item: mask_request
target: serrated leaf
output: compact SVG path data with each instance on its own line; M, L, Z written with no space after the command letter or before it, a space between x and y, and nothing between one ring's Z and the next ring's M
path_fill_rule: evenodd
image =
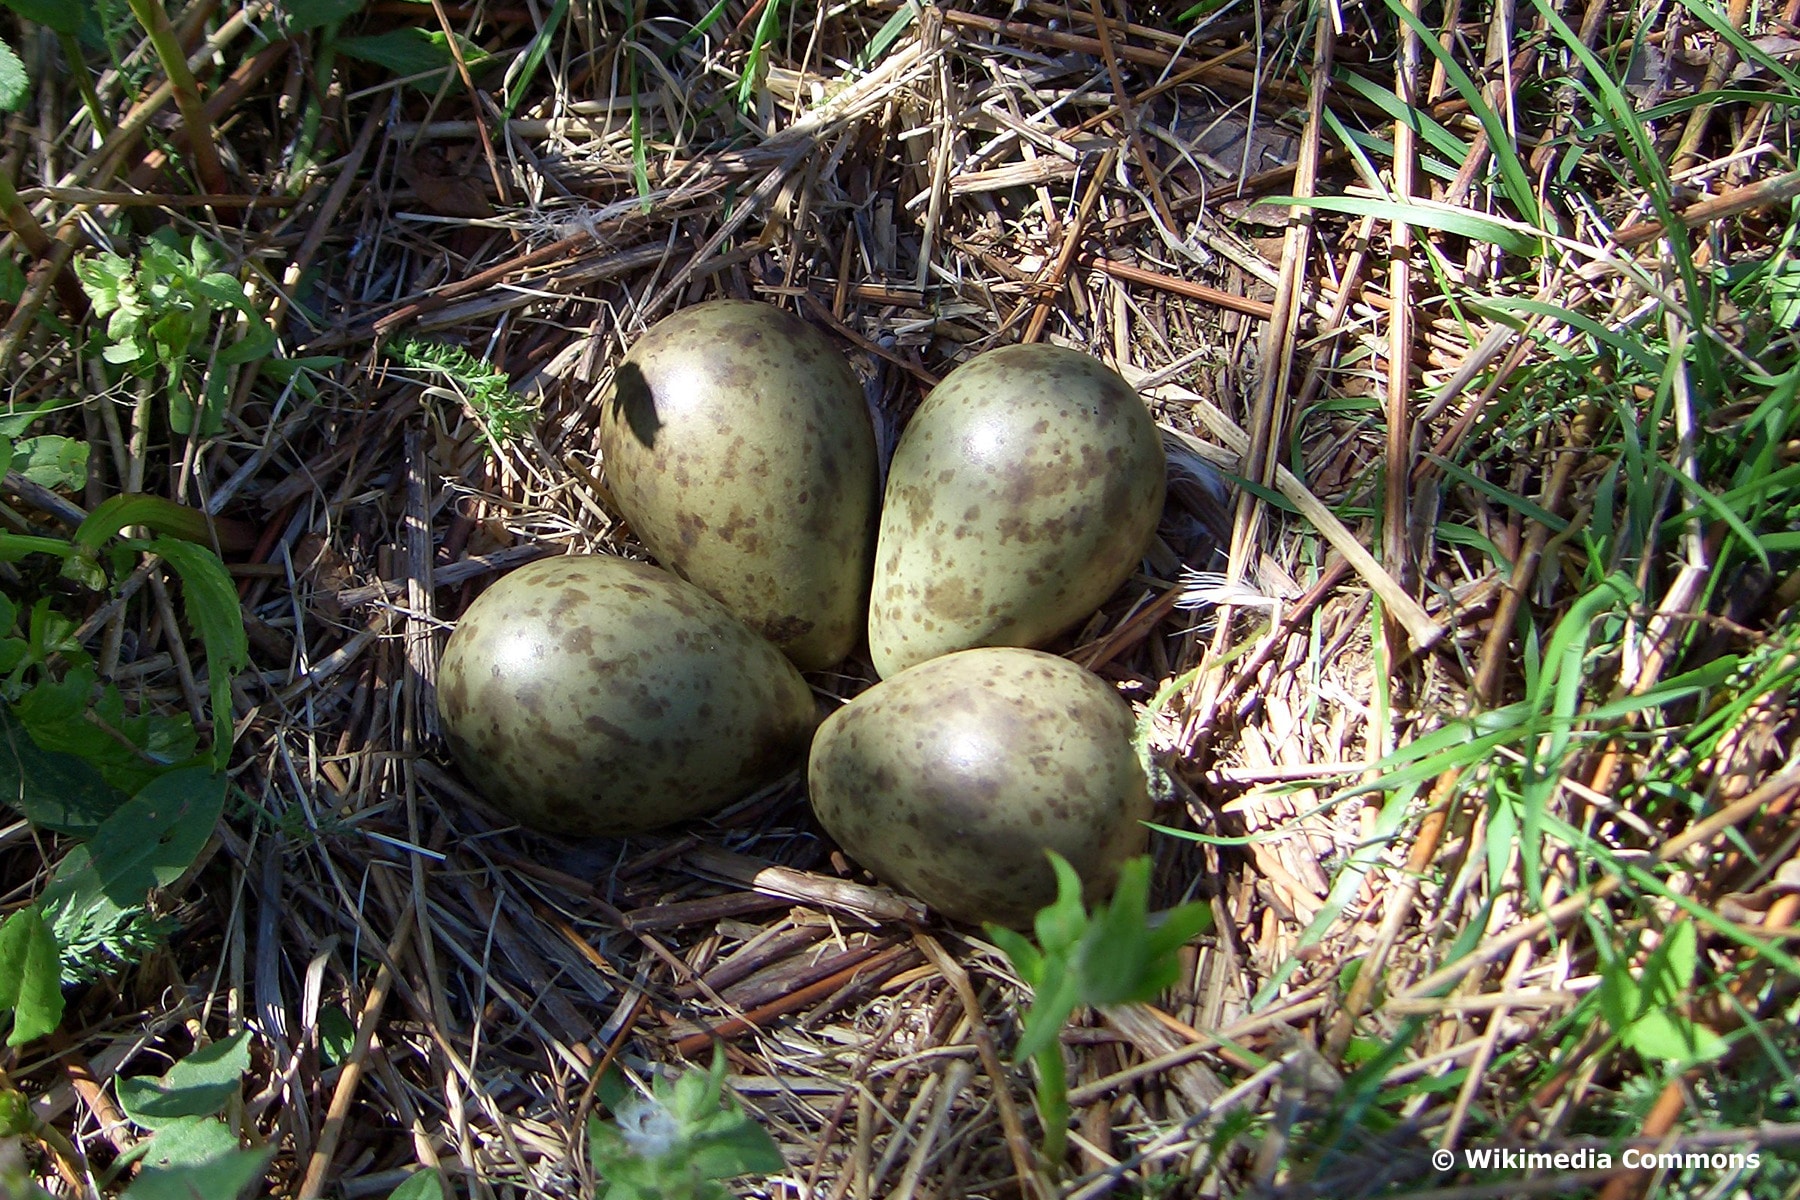
M13 1011L13 1027L6 1044L16 1047L53 1032L60 1023L65 1008L61 990L60 957L56 942L37 905L15 911L0 927L0 1011Z
M411 1175L389 1194L388 1200L443 1200L443 1193L440 1179L435 1171L422 1170Z
M233 1200L260 1176L273 1150L247 1151L239 1149L237 1138L222 1121L201 1117L187 1117L171 1123L152 1138L133 1185L124 1193L124 1200Z
M108 785L96 767L74 756L41 749L4 704L0 705L0 802L10 805L35 826L79 837L89 837L126 801L126 796Z
M216 760L221 769L230 757L232 718L230 683L232 676L249 664L248 644L238 594L222 562L209 549L181 541L158 539L149 547L173 566L181 578L187 616L202 640L208 665Z
M22 62L8 43L0 38L0 110L15 111L22 108L30 93L30 82Z
M86 487L90 445L85 441L56 435L43 435L19 440L14 447L15 457L12 467L29 480L46 488L78 491Z
M171 1067L161 1078L133 1077L119 1080L117 1090L120 1104L132 1121L149 1129L163 1129L179 1118L217 1116L239 1088L241 1079L250 1066L249 1031L244 1031L198 1049Z

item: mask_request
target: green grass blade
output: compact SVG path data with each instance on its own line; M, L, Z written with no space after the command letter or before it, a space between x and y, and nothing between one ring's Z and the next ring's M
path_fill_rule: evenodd
M1621 360L1635 363L1648 374L1661 374L1665 365L1644 343L1626 337L1588 316L1559 305L1528 298L1501 296L1482 301L1471 301L1471 308L1502 321L1510 313L1529 313L1548 317L1584 333L1615 352Z
M1436 33L1400 0L1385 0L1391 12L1414 30L1423 46L1441 65L1449 82L1466 101L1487 134L1491 149L1500 173L1502 189L1523 220L1534 226L1542 226L1543 219L1528 169L1519 153L1510 131L1486 99L1482 91L1451 51L1442 45Z
M1407 106L1397 95L1352 71L1340 68L1335 78L1382 110L1393 121L1407 125L1426 143L1460 168L1466 160L1470 147L1449 130L1423 111Z
M1658 470L1672 479L1704 508L1722 520L1737 538L1747 546L1765 570L1770 569L1771 563L1767 548L1740 515L1720 497L1705 488L1686 473L1676 469L1660 459L1654 463Z
M542 27L529 47L515 81L508 89L503 109L504 119L510 120L547 55L552 41L569 7L569 0L556 0Z
M1522 496L1516 494L1440 456L1427 454L1427 459L1435 464L1447 475L1503 506L1510 508L1557 533L1567 530L1568 522Z
M1541 248L1541 239L1521 231L1512 224L1471 212L1446 206L1409 203L1365 197L1335 196L1304 198L1282 196L1269 198L1267 203L1356 215L1372 215L1388 221L1449 232L1475 240L1497 244L1508 252L1525 256L1535 256Z

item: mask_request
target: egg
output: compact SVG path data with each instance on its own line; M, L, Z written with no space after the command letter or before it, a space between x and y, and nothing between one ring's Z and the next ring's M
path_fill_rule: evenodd
M1040 646L1087 617L1122 584L1142 557L1156 528L1165 495L1165 458L1154 422L1135 390L1107 366L1076 350L1031 343L991 350L954 369L929 395L904 430L890 467L878 538L868 624L869 647L875 668L885 678L939 655L979 646Z
M702 588L809 671L832 666L848 654L863 632L880 494L876 442L861 384L844 356L818 330L771 304L721 299L681 310L647 330L619 364L599 407L598 432L607 480L616 505L642 543L660 563Z
M576 836L621 835L711 813L782 775L801 761L818 718L810 687L787 657L704 592L657 567L604 554L542 559L504 576L470 605L449 640L440 663L437 693L442 728L450 751L465 774L498 809L535 830Z
M843 850L882 880L952 918L1023 927L1056 896L1056 880L1045 850L1055 850L1075 866L1092 900L1110 891L1120 864L1144 850L1151 807L1147 778L1134 746L1132 710L1104 680L1063 658L1024 648L980 648L935 658L879 683L828 717L815 735L808 763L809 799L820 822Z

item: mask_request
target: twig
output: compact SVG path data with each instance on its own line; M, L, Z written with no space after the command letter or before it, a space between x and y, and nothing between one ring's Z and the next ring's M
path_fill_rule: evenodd
M187 133L190 152L203 185L213 194L229 194L230 184L221 162L198 86L160 0L128 0L132 12L148 34L163 68Z
M411 898L396 923L397 931L388 944L360 1013L352 1046L341 1070L318 1140L297 1194L297 1200L319 1200L369 1055L371 1043L375 1035L394 980L391 966L405 950L413 934L413 904Z

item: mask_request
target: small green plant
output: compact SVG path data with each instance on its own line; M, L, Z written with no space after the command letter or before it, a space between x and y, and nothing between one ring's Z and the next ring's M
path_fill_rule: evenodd
M445 343L407 337L396 339L388 344L388 352L405 367L434 373L450 381L465 402L486 427L490 440L495 446L512 441L528 431L537 414L537 405L513 389L508 375L485 360L460 347Z
M168 401L171 427L178 434L212 435L221 431L231 374L218 368L269 357L276 345L274 332L252 303L240 280L218 268L224 256L205 236L196 235L184 242L166 227L152 234L134 260L108 251L78 259L74 269L98 316L107 320L99 339L102 357L150 383L161 383ZM241 332L214 328L215 316L242 314ZM210 341L219 347L210 357L213 369L200 372L196 362Z
M1034 993L1015 1052L1017 1062L1031 1061L1036 1068L1039 1113L1044 1132L1043 1155L1051 1170L1060 1169L1067 1152L1067 1128L1070 1115L1065 1065L1058 1035L1080 1005L1105 1006L1151 1001L1179 975L1178 949L1210 925L1210 909L1201 901L1178 906L1153 925L1147 907L1151 859L1145 855L1123 865L1111 903L1089 914L1083 904L1081 879L1066 859L1048 851L1058 882L1058 899L1036 915L1037 947L1017 932L990 925L987 932Z
M125 494L100 503L68 538L0 531L0 562L20 565L33 558L59 560L61 578L98 590L129 573L147 553L160 557L182 581L186 612L206 651L215 721L210 763L189 717L130 711L117 686L101 683L73 619L56 606L53 592L33 599L0 594L0 795L36 828L79 840L62 858L38 901L9 915L0 929L0 1017L14 1046L54 1032L63 1017L63 987L96 979L135 961L167 932L149 910L151 892L174 883L192 864L220 817L226 788L222 769L230 754L230 679L249 659L236 590L219 558L201 543L209 535L204 514L163 498ZM13 441L0 435L0 475L15 461ZM128 527L142 527L157 537L122 537Z
M782 1170L786 1164L769 1133L723 1096L726 1059L718 1048L707 1072L689 1071L671 1082L657 1079L649 1096L629 1093L620 1077L609 1074L596 1090L615 1118L611 1123L591 1116L588 1123L589 1157L594 1172L606 1182L597 1194L605 1200L729 1200L730 1193L720 1181L751 1173L769 1173Z
M53 1032L61 1022L65 1004L61 989L128 962L154 942L161 930L145 916L151 892L168 886L186 872L213 831L223 807L225 778L204 767L190 767L162 774L100 822L89 840L77 844L64 855L38 902L13 912L0 927L0 1018L11 1013L7 1045L21 1045ZM17 752L28 738L9 730L12 747ZM87 765L69 755L66 764ZM25 816L35 816L26 803Z

